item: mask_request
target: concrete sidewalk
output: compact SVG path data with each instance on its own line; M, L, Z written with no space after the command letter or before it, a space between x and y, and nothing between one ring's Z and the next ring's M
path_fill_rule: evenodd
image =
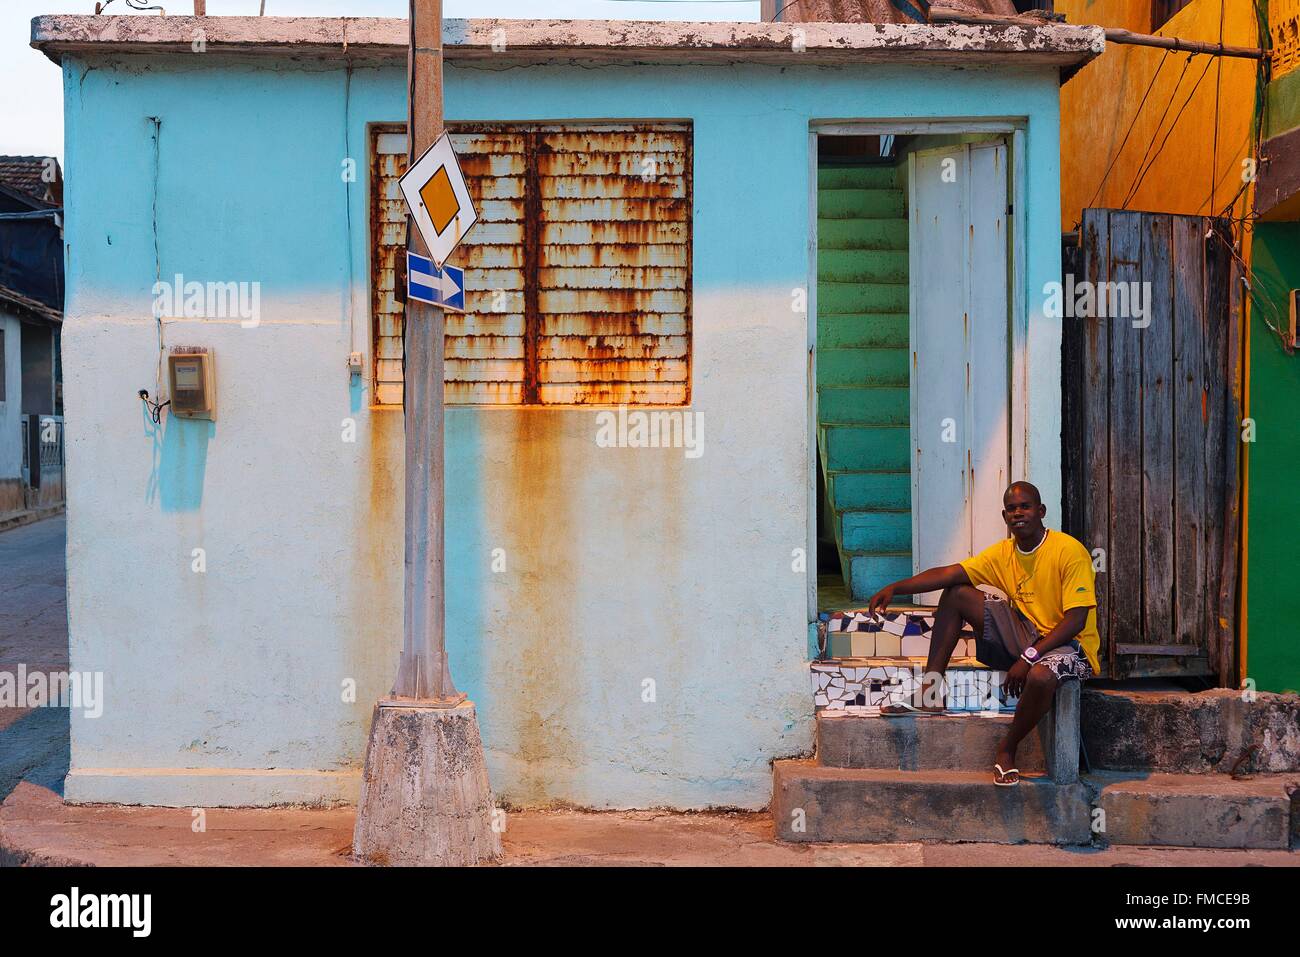
M771 818L765 813L546 810L508 813L504 838L507 866L1300 866L1300 852L1127 847L1066 849L1040 845L934 844L853 845L835 844L785 844L775 841ZM190 808L127 807L114 805L68 806L51 790L23 781L0 808L0 865L55 866L349 866L354 808L207 809L203 816L204 831L195 831L196 816Z
M58 504L23 510L0 512L0 532L42 521L48 518L64 513L65 508L64 504Z

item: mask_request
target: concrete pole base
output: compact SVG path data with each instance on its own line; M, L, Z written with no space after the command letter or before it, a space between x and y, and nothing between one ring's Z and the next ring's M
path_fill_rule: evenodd
M393 701L375 705L368 743L353 842L353 855L370 864L414 866L464 866L493 861L502 855L501 835L492 828L494 807L488 780L474 703L465 701L453 707L393 706Z

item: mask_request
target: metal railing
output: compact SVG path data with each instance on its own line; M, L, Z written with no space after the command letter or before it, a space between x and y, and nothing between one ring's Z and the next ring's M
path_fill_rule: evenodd
M62 416L50 415L22 415L21 421L22 473L25 484L34 488L40 487L39 473L33 481L31 464L34 448L40 474L56 473L62 470L64 463L64 420ZM39 430L33 442L32 429L33 425Z

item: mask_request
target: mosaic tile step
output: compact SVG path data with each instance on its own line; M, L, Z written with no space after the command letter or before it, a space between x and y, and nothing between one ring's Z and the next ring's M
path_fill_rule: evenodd
M928 653L934 622L934 608L890 608L880 615L874 615L862 610L854 610L820 613L818 623L819 648L830 658L924 656ZM963 625L955 657L973 657L975 635L968 625Z
M917 689L924 670L924 660L890 659L877 658L851 661L814 661L810 663L810 675L815 711L855 708L877 709L883 705L910 699ZM1014 709L1018 699L1008 696L1003 688L1005 672L994 671L972 662L953 662L945 675L945 708L955 712L997 712Z

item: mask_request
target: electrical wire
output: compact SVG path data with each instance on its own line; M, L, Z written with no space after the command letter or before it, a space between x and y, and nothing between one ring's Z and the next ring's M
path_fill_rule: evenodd
M1212 156L1210 171L1210 195L1206 202L1212 206L1216 188L1217 162L1220 127L1220 113L1222 86L1222 77L1223 61L1220 57L1217 65L1214 122L1214 132ZM1220 0L1220 9L1218 43L1222 49L1223 43L1226 0Z
M1141 185L1163 151L1169 138L1208 72L1210 67L1214 62L1213 58L1207 58L1206 67L1192 88L1183 104L1174 118L1154 155L1152 155L1149 164L1140 173L1127 195L1122 208L1127 209L1129 204L1135 197Z
M147 5L150 0L125 0L126 5L134 10L143 11L163 11L163 6ZM95 14L99 14L113 3L115 0L104 0L100 3L96 3Z
M1165 121L1181 87L1183 79L1195 55L1194 53L1189 53L1168 100L1162 113L1158 120L1150 141L1147 145L1137 167L1135 174L1135 181L1144 168L1156 139L1159 135ZM1133 184L1131 183L1121 207L1126 209L1129 199L1133 193Z
M160 424L161 415L162 409L170 405L170 400L165 400L161 402L157 402L151 401L148 390L142 389L138 391L138 395L144 404L154 424Z
M1170 51L1165 49L1159 63L1132 119L1123 139L1120 144L1091 199L1083 208L1091 208L1101 193L1116 163L1131 135L1146 103L1150 93L1168 57Z

